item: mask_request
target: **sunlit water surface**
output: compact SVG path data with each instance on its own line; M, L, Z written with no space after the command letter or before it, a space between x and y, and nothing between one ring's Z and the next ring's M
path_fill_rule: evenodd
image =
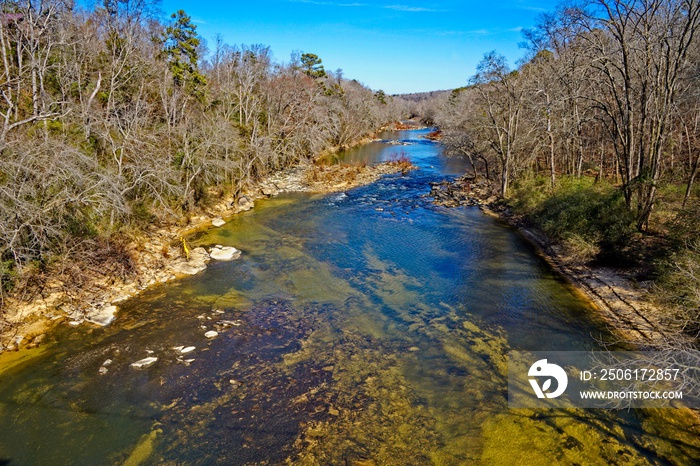
M440 146L424 139L425 130L383 134L384 139L344 153L345 161L370 163L404 154L421 168L405 176L393 174L370 186L332 195L289 194L256 203L256 208L233 219L222 228L205 231L190 240L194 245L232 245L244 251L239 261L212 264L200 275L153 288L122 304L116 322L104 329L62 327L52 335L54 342L25 363L16 365L0 375L0 464L19 465L96 464L376 464L693 464L699 456L697 430L688 414L672 409L641 412L510 410L507 405L507 354L509 350L580 350L597 348L611 337L586 304L555 276L514 231L474 208L447 209L430 204L429 184L465 172L465 161L441 157ZM152 367L136 371L129 364L150 355L159 359ZM195 350L183 356L173 346L196 346ZM97 371L107 358L113 361L103 376ZM219 338L206 340L205 331L219 330Z

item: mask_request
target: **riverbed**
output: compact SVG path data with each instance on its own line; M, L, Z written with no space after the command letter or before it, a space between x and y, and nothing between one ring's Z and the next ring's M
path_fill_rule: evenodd
M375 184L329 195L289 193L256 202L255 209L238 215L221 228L204 231L189 239L192 246L234 246L243 252L237 261L212 263L199 275L156 286L121 304L116 320L106 328L60 326L39 349L0 375L0 463L9 465L78 464L379 464L695 464L700 458L700 437L689 412L673 409L619 411L509 409L507 402L507 353L512 350L593 350L616 341L594 310L561 280L512 229L474 207L448 209L431 204L429 183L460 175L467 169L465 160L444 158L438 144L423 138L430 130L385 132L379 140L341 154L345 163L372 163L406 155L419 170L384 177ZM158 358L151 366L138 370L130 364L145 358Z

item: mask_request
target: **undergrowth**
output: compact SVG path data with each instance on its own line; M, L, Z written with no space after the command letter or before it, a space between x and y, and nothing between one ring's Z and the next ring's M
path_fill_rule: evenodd
M639 233L634 226L634 214L627 209L620 188L605 182L596 182L591 178L561 177L553 191L547 178L540 177L516 183L507 205L526 222L539 228L553 241L563 246L564 259L572 263L608 266L626 270L629 276L640 281L651 280L651 299L667 310L667 323L697 340L700 335L700 204L695 193L686 206L682 206L684 190L676 186L662 186L648 231Z
M514 194L510 201L511 206L516 213L525 216L545 232L547 236L563 245L574 260L584 263L593 262L620 267L628 267L639 265L639 256L632 251L638 240L634 227L634 215L627 209L621 191L606 183L595 183L589 178L561 178L553 192L549 188L549 179L537 178L514 186Z

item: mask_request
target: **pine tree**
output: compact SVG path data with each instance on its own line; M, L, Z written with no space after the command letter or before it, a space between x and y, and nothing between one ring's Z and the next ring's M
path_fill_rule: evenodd
M197 48L200 43L196 33L196 27L192 22L190 17L183 10L179 10L171 16L173 23L165 28L163 39L163 52L169 63L170 70L173 76L174 83L179 87L189 93L199 94L206 83L205 77L200 72L198 68L198 55Z
M304 53L301 57L301 67L305 74L315 79L318 78L322 78L327 76L323 66L322 61L316 54L308 53Z

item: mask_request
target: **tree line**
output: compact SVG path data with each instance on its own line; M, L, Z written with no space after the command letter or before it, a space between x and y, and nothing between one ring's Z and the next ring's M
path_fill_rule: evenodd
M577 0L563 4L553 13L544 14L535 28L524 33L527 54L516 69L511 69L503 56L494 51L486 54L467 86L454 91L432 107L431 115L444 131L444 142L449 153L466 155L492 179L497 181L500 196L508 196L513 182L535 175L548 176L550 187L555 188L559 175L579 177L588 174L619 184L627 209L634 214L634 223L639 230L646 229L657 199L659 186L665 182L684 183L683 207L688 204L698 172L700 153L700 37L700 3L696 0Z
M326 72L319 57L311 53L294 53L289 63L274 62L269 46L227 46L219 36L209 50L197 35L196 26L184 11L178 11L164 21L159 19L157 4L149 0L100 0L94 7L82 8L67 0L6 0L0 8L0 266L2 289L7 292L16 276L29 268L43 268L57 260L77 260L81 254L99 254L114 238L166 218L180 218L213 198L225 195L234 198L268 173L311 158L330 148L346 146L399 116L399 104L380 91L374 92L358 82L344 78L342 71Z

